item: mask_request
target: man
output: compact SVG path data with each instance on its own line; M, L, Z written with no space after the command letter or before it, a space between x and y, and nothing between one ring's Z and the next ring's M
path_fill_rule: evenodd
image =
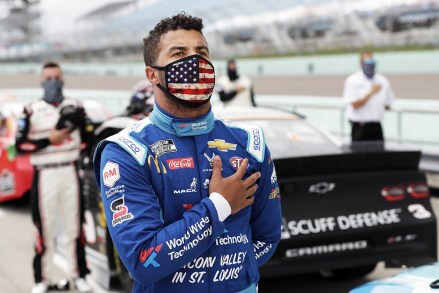
M202 19L181 13L172 17L161 20L144 40L145 75L154 87L155 106L150 116L100 143L95 153L94 164L96 179L100 187L109 230L118 253L134 280L134 292L255 292L259 279L258 268L272 256L280 239L281 225L281 212L275 169L260 128L251 126L244 127L216 119L211 111L210 100L215 80L214 69L210 61L209 48L201 31L203 27Z
M343 96L344 100L347 105L346 114L352 126L352 130L351 134L352 142L363 141L383 141L384 139L381 122L384 115L384 111L389 109L395 97L390 83L387 78L382 75L375 72L376 63L372 52L367 51L361 53L360 61L362 70L348 76L345 82Z
M243 76L238 75L236 63L234 59L229 59L227 65L227 75L219 78L217 84L217 89L220 99L224 104L226 106L256 106L254 98L253 86L251 81L249 77Z
M76 161L79 157L81 149L90 145L93 139L93 126L88 119L79 101L64 97L62 90L63 86L63 75L59 65L54 62L48 62L43 67L41 78L41 84L44 90L44 97L25 106L23 117L19 120L16 144L18 151L31 153L31 162L34 167L34 176L31 194L32 217L36 229L35 250L35 256L33 262L35 284L31 293L45 292L56 287L52 274L55 241L58 222L62 222L67 241L66 250L66 259L70 262L71 274L68 278L73 278L76 289L81 292L87 292L91 291L89 286L84 279L89 270L86 265L84 248L85 239L82 227L83 219L83 210L80 192L81 192Z

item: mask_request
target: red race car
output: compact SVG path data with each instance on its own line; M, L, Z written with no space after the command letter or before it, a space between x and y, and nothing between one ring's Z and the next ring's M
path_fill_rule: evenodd
M32 184L33 168L29 160L29 155L17 155L15 147L15 136L17 128L17 117L22 111L23 105L19 103L8 102L0 104L0 203L13 200L17 200L28 195Z
M17 154L15 147L15 138L17 127L20 122L17 118L23 111L23 103L6 101L2 103L0 98L0 203L8 201L23 199L25 202L28 197L32 185L33 173L33 167L30 163L30 158L29 154ZM92 100L84 99L83 103L85 110L95 126L97 126L112 116L110 112L100 103Z

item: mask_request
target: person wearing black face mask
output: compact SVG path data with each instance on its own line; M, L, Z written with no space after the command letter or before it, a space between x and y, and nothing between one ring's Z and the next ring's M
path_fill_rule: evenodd
M217 83L216 90L218 92L220 100L224 103L224 106L256 106L254 98L254 94L252 82L248 76L238 75L237 66L235 59L230 59L227 63L227 74L219 78Z
M90 272L86 265L85 256L85 240L82 226L84 218L81 191L77 167L80 151L89 151L94 139L93 130L94 126L88 118L80 102L63 96L63 74L58 64L54 62L46 62L43 67L41 78L41 85L44 91L42 98L26 105L17 131L16 146L18 151L24 153L30 153L31 163L34 167L34 175L31 195L32 217L37 232L35 239L35 256L33 262L35 285L32 289L31 293L43 293L53 289L59 289L58 285L63 283L62 288L67 288L65 281L57 282L53 276L55 241L57 234L57 222L61 221L63 230L67 240L66 247L66 258L70 263L71 272L67 278L73 280L74 287L80 292L90 292L91 288L85 280L85 276Z
M395 98L392 87L388 79L384 76L376 72L376 61L373 57L373 52L366 51L361 53L360 60L361 70L348 76L344 82L343 98L346 105L346 114L351 124L351 138L352 142L367 141L373 141L384 142L384 137L381 122L384 115L384 111L389 109Z
M160 21L144 40L145 75L153 87L155 105L149 116L103 141L97 147L94 156L94 170L97 183L100 189L108 227L115 247L134 281L134 292L183 292L198 293L211 292L256 293L259 276L258 268L272 256L280 239L282 220L279 189L273 161L265 142L262 128L250 125L242 126L216 118L211 108L210 100L215 84L215 69L212 63L208 46L202 32L203 24L200 18L181 13ZM219 259L237 257L233 262L223 263ZM223 277L226 271L233 273Z

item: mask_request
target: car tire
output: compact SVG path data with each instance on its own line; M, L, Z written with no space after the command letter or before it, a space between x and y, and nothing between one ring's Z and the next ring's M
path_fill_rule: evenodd
M377 264L376 263L374 264L365 265L353 267L340 269L329 269L321 270L320 269L319 274L325 278L331 279L335 279L339 280L344 279L348 279L359 278L364 276L370 273L375 269Z

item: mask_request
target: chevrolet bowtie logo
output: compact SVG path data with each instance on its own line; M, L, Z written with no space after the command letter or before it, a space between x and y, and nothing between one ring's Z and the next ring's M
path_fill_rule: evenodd
M227 143L225 140L219 139L215 139L215 141L208 141L208 147L211 148L216 148L221 151L223 152L227 152L229 150L236 150L236 144Z

